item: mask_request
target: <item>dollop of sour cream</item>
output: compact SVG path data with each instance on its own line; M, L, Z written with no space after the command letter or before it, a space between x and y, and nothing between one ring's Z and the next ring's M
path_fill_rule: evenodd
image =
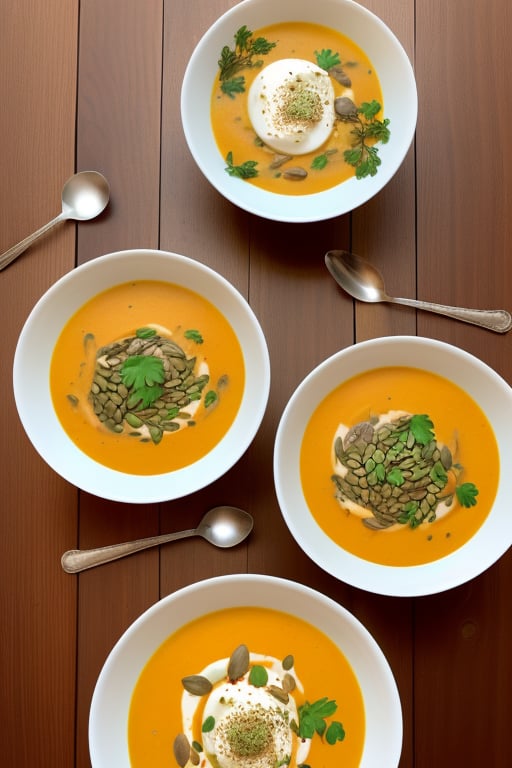
M289 58L278 60L264 67L253 82L248 93L248 106L249 118L256 133L265 144L278 153L293 155L304 154L318 149L329 137L335 124L334 89L330 78L327 72L313 63L306 60Z
M213 687L206 700L202 716L204 722L209 718L214 724L212 729L202 734L203 749L200 766L226 768L273 768L277 765L287 764L293 754L297 765L304 762L309 752L310 740L299 738L290 727L291 721L298 723L298 713L293 694L289 692L287 704L283 703L270 693L269 686L281 687L284 673L280 662L272 656L250 653L251 664L260 664L266 668L269 681L263 686L254 686L249 681L249 672L233 683L227 679L228 658L217 660L199 672L212 683ZM194 739L193 726L197 711L203 699L184 690L181 703L182 711L183 731L191 744ZM304 690L294 674L297 691Z

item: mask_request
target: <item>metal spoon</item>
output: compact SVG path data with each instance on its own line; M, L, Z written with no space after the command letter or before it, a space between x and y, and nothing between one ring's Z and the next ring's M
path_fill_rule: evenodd
M140 539L134 541L106 546L87 550L70 550L64 553L61 559L62 568L68 573L76 573L92 567L118 559L130 554L152 547L180 539L195 536L201 536L210 543L221 548L227 548L235 546L247 538L253 527L253 520L250 514L238 508L227 506L220 506L212 509L204 515L197 528Z
M83 171L70 177L63 187L62 196L62 212L48 223L5 252L0 257L0 270L2 270L28 248L35 241L58 223L68 219L83 221L91 219L99 215L108 204L110 192L108 182L101 173L94 171Z
M512 328L512 316L507 310L482 310L454 307L412 299L389 297L386 292L383 278L379 271L367 261L355 254L342 250L333 250L326 253L325 260L327 268L336 281L345 291L358 300L366 302L387 302L400 304L440 314L488 329L503 334Z

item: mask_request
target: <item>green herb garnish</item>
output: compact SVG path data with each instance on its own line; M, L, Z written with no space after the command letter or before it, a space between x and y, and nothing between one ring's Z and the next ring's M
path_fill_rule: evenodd
M201 729L203 733L211 732L214 729L215 725L215 718L212 716L208 716L202 725L202 729Z
M234 77L243 68L258 68L262 66L263 61L254 57L268 54L275 46L276 42L270 42L262 37L253 38L250 30L244 25L238 29L234 36L235 45L233 49L228 46L223 47L218 63L220 71L221 91L233 99L237 93L245 92L245 78L242 76Z
M314 158L311 164L311 168L316 170L320 170L324 169L328 162L328 156L324 153Z
M226 159L227 166L225 169L227 173L231 176L243 179L253 178L259 175L256 167L258 163L255 161L250 160L246 161L240 165L234 165L232 152L228 152Z
M129 357L124 361L120 373L124 385L131 391L127 401L128 408L132 409L136 408L140 409L148 407L163 393L162 385L165 379L163 360L154 356L135 355Z
M311 704L307 701L298 708L299 719L298 732L299 737L309 739L313 738L315 733L321 736L326 732L327 726L326 719L332 716L337 709L337 705L335 701L324 697ZM333 744L338 740L342 740L345 734L341 723L335 721L329 725L330 735L328 743Z
M352 148L345 151L344 155L345 161L354 167L358 179L376 175L378 168L381 164L381 160L378 154L378 148L372 143L368 143L368 140L380 141L384 145L390 138L389 119L377 120L376 117L382 108L378 101L373 100L369 102L365 102L347 114L337 115L340 121L355 124L351 132L354 137L354 144Z
M320 52L315 50L315 55L318 66L327 71L333 67L341 64L341 61L338 52L333 53L331 49L323 49Z
M211 390L209 390L206 394L204 404L206 408L210 407L213 403L217 401L218 397L215 391Z
M203 338L201 334L198 330L194 329L189 329L184 332L184 336L188 339L193 341L198 344L202 344L203 342Z
M249 678L249 683L256 687L261 687L266 685L268 681L268 673L265 667L261 665L253 665L250 671Z
M477 487L472 483L464 483L456 488L456 495L459 502L463 507L469 507L474 506L478 503L476 497L479 493Z
M153 337L157 334L156 330L148 327L143 327L136 330L135 334L137 338L140 338L146 340Z

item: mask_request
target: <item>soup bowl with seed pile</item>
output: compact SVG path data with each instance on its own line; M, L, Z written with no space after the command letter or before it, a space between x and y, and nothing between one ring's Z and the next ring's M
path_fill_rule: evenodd
M15 399L20 419L36 450L55 471L77 487L104 498L135 503L150 503L182 497L208 485L229 470L249 446L262 420L268 398L270 371L266 342L257 318L244 298L224 277L201 263L178 254L152 250L132 250L108 254L80 266L56 282L37 303L22 329L15 354L13 375Z
M512 459L512 388L483 361L447 343L420 337L398 336L362 342L337 353L314 369L296 389L285 409L275 437L274 474L278 499L285 521L300 546L318 564L338 579L367 590L388 595L411 596L440 592L468 581L495 563L512 544L512 520L509 509L506 469Z
M208 29L191 54L182 84L181 99L182 124L190 152L202 173L218 192L239 207L261 217L284 222L309 222L335 217L357 208L383 189L400 167L411 145L417 120L417 94L413 69L401 43L381 19L353 0L280 0L244 0L227 11Z
M89 742L92 768L147 768L149 754L153 765L182 766L199 765L203 768L262 768L342 765L346 768L397 768L402 747L402 715L398 690L386 658L366 628L340 604L301 584L270 576L244 573L207 579L181 589L152 606L131 625L112 650L98 678L92 699L89 722Z

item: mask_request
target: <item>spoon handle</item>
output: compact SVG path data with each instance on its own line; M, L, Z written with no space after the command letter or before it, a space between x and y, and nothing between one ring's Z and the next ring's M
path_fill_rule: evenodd
M432 312L450 317L468 323L473 324L496 332L503 333L509 331L512 327L512 316L507 310L482 310L448 306L419 300L399 298L388 298L393 303L398 303L407 306Z
M41 236L44 234L59 222L64 220L68 217L63 211L59 215L30 235L3 253L0 257L0 270L2 270L20 255Z
M196 528L182 531L154 536L117 544L85 550L68 550L62 556L61 561L62 569L68 573L76 573L123 557L145 549L180 539L197 535Z

